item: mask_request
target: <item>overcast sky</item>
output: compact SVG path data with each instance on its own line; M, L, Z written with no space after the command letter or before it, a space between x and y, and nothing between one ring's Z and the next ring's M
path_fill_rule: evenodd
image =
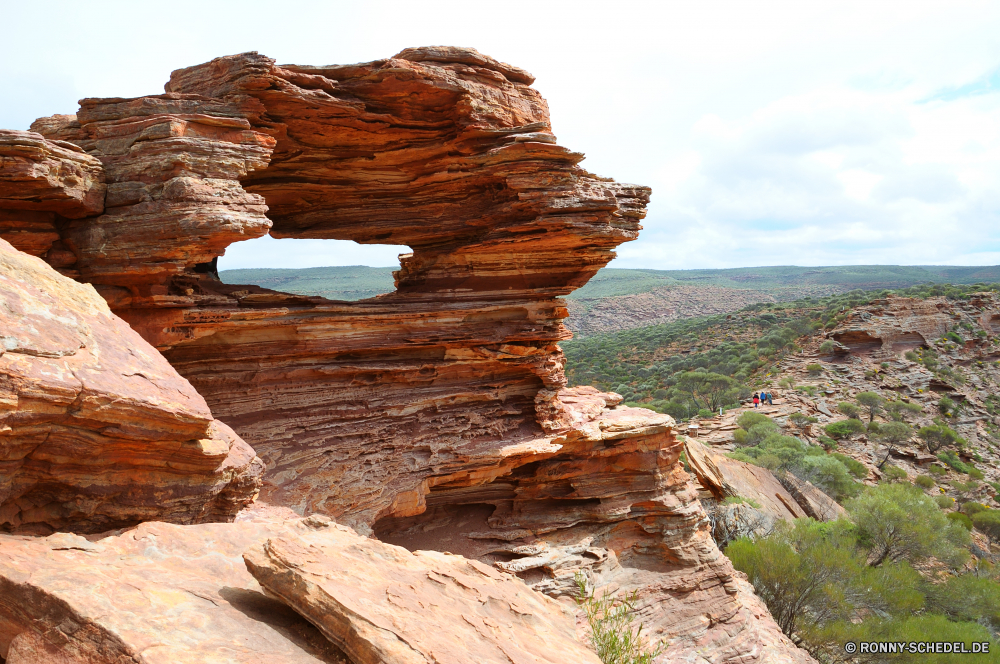
M653 198L640 240L622 246L614 266L670 269L770 265L899 264L1000 264L1000 2L765 2L550 2L358 2L274 2L27 2L0 0L5 27L0 46L0 127L25 129L37 116L75 112L79 97L158 94L172 70L228 54L256 49L281 63L322 64L361 62L390 56L406 47L433 44L466 45L531 71L548 102L559 143L588 154L583 166L596 173L653 187ZM392 265L399 250L326 241L267 240L231 245L221 267L300 267L349 264Z

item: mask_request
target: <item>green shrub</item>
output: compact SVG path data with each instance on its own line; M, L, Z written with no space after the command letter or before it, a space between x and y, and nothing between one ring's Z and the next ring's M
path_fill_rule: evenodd
M840 402L837 406L837 410L844 415L853 419L860 419L861 411L856 405L850 402Z
M980 512L990 509L982 504L974 501L970 501L964 503L961 507L961 511L971 517Z
M829 437L839 440L846 438L852 435L861 433L865 431L865 427L859 420L853 419L834 422L825 426L824 430Z
M913 362L917 362L919 359L918 355L912 351L908 351L903 355L906 359Z
M932 465L928 467L928 470L931 474L939 476L939 477L944 475L948 472L944 467L936 465Z
M860 462L850 457L840 453L833 453L831 455L842 463L852 475L862 480L868 477L869 472L866 466Z
M919 475L915 480L915 484L925 489L929 489L936 485L934 479L927 475Z
M603 664L650 664L667 646L661 642L650 652L642 637L642 624L633 630L633 615L638 590L621 598L615 598L609 592L598 598L587 587L587 582L582 572L578 572L575 577L578 589L577 603L584 608L591 630L590 642Z
M944 425L938 424L922 427L918 432L918 436L924 440L929 452L933 453L945 446L951 445L964 446L965 441L955 431Z
M883 476L887 481L894 482L907 478L907 474L905 470L897 466L883 466Z
M965 341L956 331L951 331L945 334L944 338L953 342L961 345L965 343Z
M709 418L713 417L715 413L712 411L704 408L700 408L697 412L698 417L703 418Z
M969 557L964 547L969 541L968 533L963 529L958 530L923 492L907 483L881 484L866 491L860 496L845 505L858 530L858 542L869 551L869 564L876 567L886 562L906 561L914 566L932 557L957 566Z
M922 412L922 406L916 403L908 402L901 400L894 400L886 402L885 409L893 420L898 421L904 421L910 417Z
M789 415L789 419L795 426L801 427L807 424L810 424L818 422L817 418L812 416L808 416L800 412L796 412Z
M820 344L818 350L822 353L832 353L835 347L832 340L827 340Z
M958 512L949 512L946 516L949 520L960 525L967 530L971 531L973 527L973 522L968 515Z
M829 451L837 448L838 446L837 441L827 436L821 435L816 439L819 443L825 450Z
M805 456L791 469L793 473L802 479L809 481L840 503L845 499L858 495L862 488L851 477L845 465L832 456L824 454L820 456Z
M725 497L722 503L727 505L732 504L746 504L757 509L761 509L761 504L757 501L739 496Z
M955 503L954 499L948 496L940 495L935 497L935 502L939 508L944 509L949 509L953 507Z
M983 472L976 468L970 466L968 474L971 478L979 480L983 480L985 476Z
M806 370L811 374L818 374L822 372L823 368L821 364L817 363L811 363L806 365Z
M970 471L971 467L964 463L954 451L948 450L938 454L937 458L955 470L961 473L967 473Z
M956 405L955 402L946 396L945 396L940 399L938 403L938 407L941 413L947 417L951 414L954 413Z
M874 417L880 413L883 409L886 401L882 396L875 392L865 391L857 394L855 398L858 403L868 411L869 417L869 421L874 421Z
M972 517L972 521L976 528L985 534L994 543L1000 543L1000 510L994 509L978 512Z

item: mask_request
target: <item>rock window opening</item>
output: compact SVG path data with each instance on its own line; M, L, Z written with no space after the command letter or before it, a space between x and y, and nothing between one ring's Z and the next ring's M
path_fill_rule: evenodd
M354 301L372 298L395 290L393 272L400 268L399 255L410 253L410 247L402 245L361 244L347 240L317 239L279 239L268 236L231 244L224 255L210 262L197 265L194 271L211 275L228 285L252 285L274 291L296 295L317 296L331 300Z

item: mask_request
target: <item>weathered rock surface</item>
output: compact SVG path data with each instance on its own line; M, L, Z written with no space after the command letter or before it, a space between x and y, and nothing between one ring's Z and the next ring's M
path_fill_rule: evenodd
M268 594L280 598L317 627L356 664L464 664L472 659L482 664L581 662L599 664L600 660L576 639L574 609L526 588L516 577L457 555L427 551L412 553L402 548L363 538L347 528L315 516L308 518L314 529L275 537L251 547L244 555L248 569Z
M770 471L764 468L732 459L717 453L695 440L688 438L685 445L689 465L700 483L719 500L728 497L740 497L757 502L762 512L776 518L790 520L807 516L807 512Z
M847 516L846 510L838 503L821 490L808 481L799 479L790 473L786 473L780 480L782 485L795 500L807 516L822 521L828 521Z
M150 346L111 311L94 289L59 275L40 259L26 255L0 239L0 525L0 530L96 532L153 518L186 523L232 518L255 495L263 465L253 452L229 427L213 418L203 398Z
M0 655L10 664L203 664L327 663L345 664L348 660L300 615L265 594L245 567L242 552L271 538L308 528L286 510L287 515L252 515L235 523L183 526L150 521L120 535L97 539L62 533L43 538L0 535Z
M38 133L0 129L0 236L18 249L35 256L43 256L55 268L69 268L77 259L60 240L60 229L71 220L95 215L103 212L106 187L101 163L74 144L58 140L48 140Z
M206 398L214 413L255 447L268 466L263 496L302 513L321 512L408 548L448 550L518 575L536 589L557 596L573 592L572 574L582 570L598 588L638 590L638 612L652 637L668 640L668 659L714 662L811 661L780 633L710 538L707 519L677 460L681 450L668 416L617 406L621 398L588 389L567 390L559 341L568 338L564 296L585 282L614 256L613 247L636 237L650 190L597 177L577 166L583 157L555 144L546 106L527 73L467 49L432 47L406 50L389 59L348 66L281 66L253 52L174 72L164 94L136 99L84 100L79 116L39 120L33 128L53 140L70 140L102 160L109 187L105 215L71 222L59 235L80 257L75 269ZM395 276L397 292L351 304L222 283L215 279L213 261L231 241L264 233L272 221L271 235L410 245Z

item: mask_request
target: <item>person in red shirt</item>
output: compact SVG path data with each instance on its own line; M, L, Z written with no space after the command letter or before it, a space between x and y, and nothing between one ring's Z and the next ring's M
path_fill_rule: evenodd
M759 395L756 393L754 393L753 398L753 402L755 409L759 407L760 401Z

